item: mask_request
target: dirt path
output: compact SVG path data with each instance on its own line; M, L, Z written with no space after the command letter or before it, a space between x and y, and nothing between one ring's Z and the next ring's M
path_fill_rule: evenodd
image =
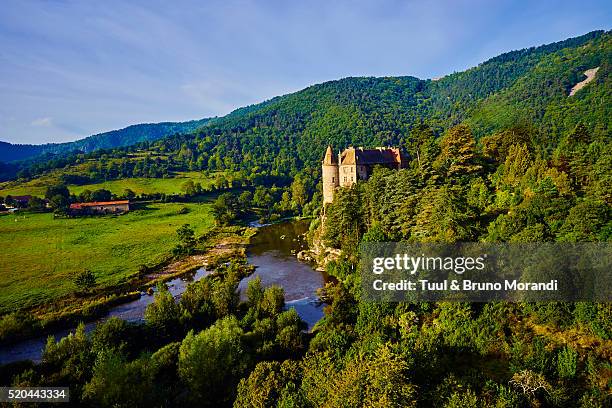
M596 67L585 71L584 74L587 78L584 80L576 84L571 90L568 96L572 96L595 78L596 74L600 67Z

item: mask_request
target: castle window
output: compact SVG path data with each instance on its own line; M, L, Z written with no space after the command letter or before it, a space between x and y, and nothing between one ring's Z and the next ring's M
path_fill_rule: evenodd
M333 176L332 178L332 182L335 182L335 178Z
M352 181L354 182L354 178L352 175L351 180Z

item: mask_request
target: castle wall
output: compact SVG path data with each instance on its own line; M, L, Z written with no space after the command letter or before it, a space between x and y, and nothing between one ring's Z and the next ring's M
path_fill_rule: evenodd
M339 170L337 165L327 165L323 164L322 167L322 173L323 195L323 204L331 203L333 201L334 193L335 188L339 186Z
M369 176L370 172L370 169L365 165L357 165L357 171L358 179L361 180L367 180Z
M340 177L340 186L345 187L349 187L353 185L358 179L357 170L357 165L340 165L339 173Z

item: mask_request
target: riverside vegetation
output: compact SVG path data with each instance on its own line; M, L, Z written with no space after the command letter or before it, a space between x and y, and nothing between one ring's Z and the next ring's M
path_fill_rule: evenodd
M2 383L17 385L70 385L73 401L93 406L378 407L440 406L445 407L480 407L553 406L604 407L612 404L612 305L605 303L371 303L360 301L359 277L354 274L359 242L394 240L437 242L476 241L498 242L609 241L612 230L611 212L610 84L611 34L599 31L558 43L504 54L467 71L430 82L411 78L353 78L327 83L237 111L192 133L115 150L57 157L52 160L5 166L6 173L19 171L24 181L61 169L88 165L90 180L132 178L135 172L222 171L235 176L244 190L229 189L216 197L211 210L219 226L238 222L254 210L263 218L318 214L321 201L319 178L322 145L402 145L412 157L409 168L397 172L378 168L367 182L339 191L324 220L314 218L308 238L340 250L340 256L326 264L327 272L338 279L320 291L327 304L324 318L307 334L295 311L284 311L282 288L263 288L256 279L249 285L246 302L239 302L235 286L250 270L240 257L219 263L215 274L192 284L177 303L161 285L140 326L112 319L87 336L82 328L58 342L50 339L40 365L24 362L2 367ZM569 92L586 70L599 66L595 79L570 98Z

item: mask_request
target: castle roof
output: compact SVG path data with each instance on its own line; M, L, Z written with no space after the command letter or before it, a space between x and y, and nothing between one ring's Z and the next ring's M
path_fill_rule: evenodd
M330 145L328 145L323 162L323 165L334 165L338 164L337 158L336 157L333 153L332 148Z
M402 159L400 149L396 148L386 148L380 147L373 149L354 148L352 147L344 150L341 155L341 165L348 165L359 164L364 165L387 164L402 164Z

